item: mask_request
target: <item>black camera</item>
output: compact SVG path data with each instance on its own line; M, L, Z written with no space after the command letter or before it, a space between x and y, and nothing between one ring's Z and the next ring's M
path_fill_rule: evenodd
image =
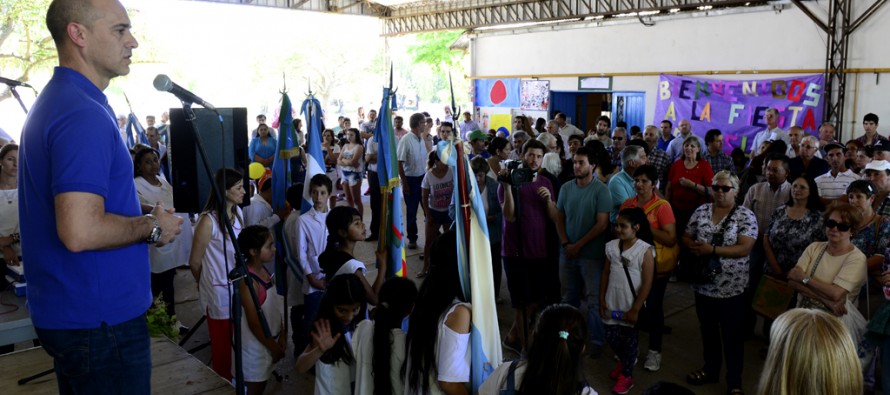
M507 170L506 176L498 175L498 182L505 182L512 186L517 187L517 188L526 183L532 182L536 173L532 170L525 167L524 163L520 160L509 160L502 163Z

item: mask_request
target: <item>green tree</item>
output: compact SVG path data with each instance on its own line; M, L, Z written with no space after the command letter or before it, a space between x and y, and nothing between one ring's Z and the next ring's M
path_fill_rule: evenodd
M52 66L57 58L55 46L45 25L45 13L51 0L0 0L0 67L5 77L27 82L33 72ZM0 93L0 101L11 98L11 91L5 87Z
M416 34L414 43L407 46L407 51L415 68L410 78L422 102L431 103L451 103L451 94L448 78L450 73L452 79L455 99L458 106L466 102L467 93L469 86L469 82L466 78L464 65L466 57L465 52L451 49L452 45L464 31L448 31Z

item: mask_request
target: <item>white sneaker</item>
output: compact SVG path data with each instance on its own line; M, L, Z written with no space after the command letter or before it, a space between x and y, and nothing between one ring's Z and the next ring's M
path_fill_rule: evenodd
M656 351L650 350L649 349L644 366L645 370L652 372L659 371L662 357L660 353Z

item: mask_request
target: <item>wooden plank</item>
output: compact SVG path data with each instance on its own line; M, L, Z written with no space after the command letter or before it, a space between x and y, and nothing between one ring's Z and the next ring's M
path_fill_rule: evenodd
M204 393L213 394L232 394L232 388L230 384L197 359L166 338L151 338L152 364L152 393L162 395L187 393L192 394ZM41 347L37 347L0 356L0 387L4 395L26 394L31 395L58 394L56 376L52 373L21 386L16 383L19 379L45 371L52 368L52 360Z

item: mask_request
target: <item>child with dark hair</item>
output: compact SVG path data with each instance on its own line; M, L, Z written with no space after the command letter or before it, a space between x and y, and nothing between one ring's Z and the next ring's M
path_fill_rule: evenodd
M353 337L353 350L356 360L357 373L354 395L389 395L403 392L404 382L401 369L406 356L405 345L406 334L402 329L403 320L412 312L419 291L413 281L400 277L393 277L385 281L380 292L380 302L372 313L373 320L363 320L358 326Z
M378 296L388 267L386 257L388 252L377 250L376 254L378 273L372 286L365 277L366 265L353 257L355 245L358 241L364 241L366 237L366 230L362 220L357 210L348 206L341 206L331 209L325 221L328 234L326 247L319 257L318 261L328 283L336 276L347 274L354 274L361 282L365 290L365 297L368 303L376 305L378 301Z
M287 344L286 325L283 320L283 299L276 290L274 278L264 267L264 263L274 260L276 251L274 239L269 229L263 226L253 225L245 228L238 236L238 246L247 259L248 278L240 282L241 305L244 315L241 321L242 345L241 351L243 363L242 368L246 385L246 394L262 394L271 375L275 364L283 357ZM256 306L250 292L251 287L255 292L259 306L268 324L271 336L266 336L262 327Z
M644 211L638 207L621 209L614 227L617 238L606 244L606 261L600 287L600 313L605 325L605 338L620 360L610 374L610 378L617 381L611 390L618 394L627 394L634 385L632 377L633 368L637 361L639 332L634 326L637 322L650 290L655 275L654 256L654 242L649 222Z
M585 316L576 308L566 304L550 305L541 312L526 359L501 364L483 384L479 389L479 395L496 395L513 389L516 394L593 395L597 394L585 381L582 361L588 337L588 328Z
M335 276L329 283L321 302L318 317L315 322L311 342L297 359L296 366L298 371L304 373L315 366L315 395L339 395L352 393L352 383L355 378L355 360L350 342L362 305L366 303L364 288L356 276Z
M309 342L309 334L316 317L325 285L324 275L319 264L319 256L326 249L327 235L326 220L328 213L328 202L332 189L332 181L324 174L317 174L309 180L309 191L312 207L301 215L289 216L285 223L284 228L290 251L288 265L289 302L296 302L298 298L302 300L303 309L292 309L291 322L293 327L294 353L298 355ZM298 210L302 202L302 188L290 187L288 191L290 205ZM298 272L301 278L295 277ZM294 194L289 193L295 189Z
M407 355L404 394L418 394L469 393L470 371L470 345L471 305L465 301L461 288L457 265L456 235L455 231L448 231L441 236L433 246L431 257L430 280L425 281L420 289L416 306L409 319L409 331L406 342Z

